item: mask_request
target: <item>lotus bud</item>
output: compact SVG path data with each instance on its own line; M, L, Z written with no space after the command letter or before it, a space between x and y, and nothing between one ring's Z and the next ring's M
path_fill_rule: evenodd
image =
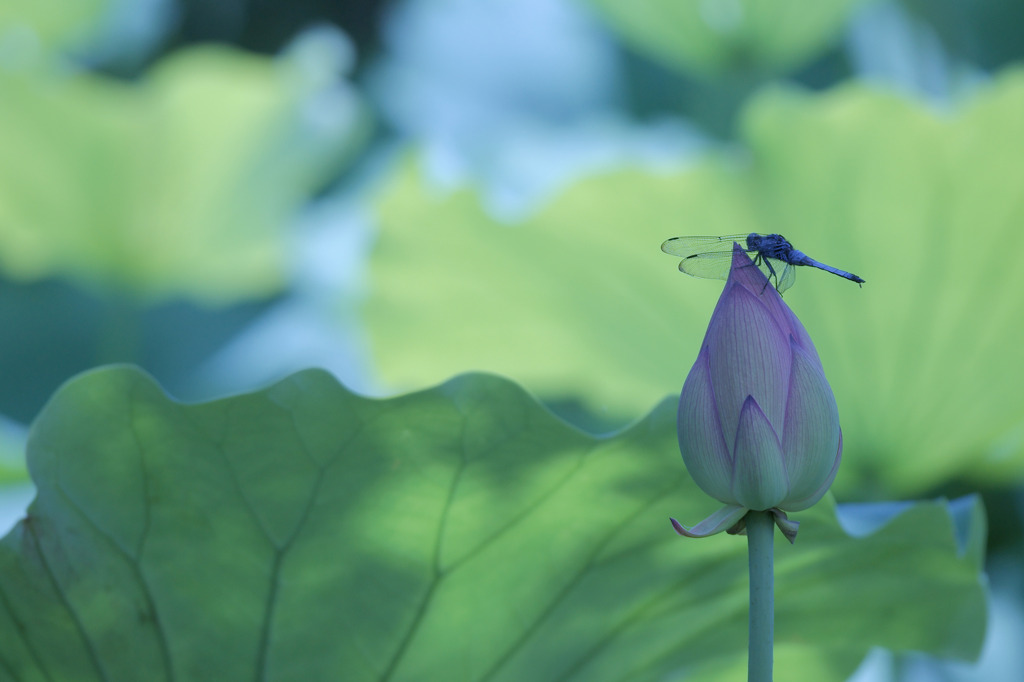
M705 492L727 506L691 529L671 520L678 533L692 537L703 537L725 530L741 533L747 511L772 511L780 528L792 542L797 524L787 519L785 512L805 509L816 503L825 493L836 476L841 457L842 439L836 403L814 346L802 324L739 245L734 245L732 269L713 314L700 351L679 396L678 439L683 460L694 481Z

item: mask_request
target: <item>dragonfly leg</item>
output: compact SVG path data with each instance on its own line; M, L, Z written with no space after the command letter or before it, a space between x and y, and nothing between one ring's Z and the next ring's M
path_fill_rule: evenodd
M762 289L762 294L774 277L776 283L775 286L778 290L778 277L771 263L767 258L763 258L762 254L758 253L755 259L754 264L759 267L762 262L766 266L769 272L766 282Z

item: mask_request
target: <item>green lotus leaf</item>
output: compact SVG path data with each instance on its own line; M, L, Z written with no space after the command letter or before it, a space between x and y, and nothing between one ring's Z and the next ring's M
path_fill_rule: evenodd
M553 406L578 399L589 412L622 424L680 387L695 358L722 284L678 273L675 260L659 251L662 240L675 235L781 233L812 257L865 278L864 288L819 270L801 268L785 298L811 334L837 399L844 433L844 461L835 484L841 492L863 485L860 495L917 494L958 476L1006 484L1024 477L1024 431L1019 398L1024 366L1016 361L1024 325L1018 309L1024 278L1008 251L1024 218L1016 168L1024 152L1024 71L1014 71L983 88L954 112L940 112L893 93L852 84L818 96L787 88L768 88L751 103L742 120L746 151L715 153L678 172L624 169L580 180L518 225L501 225L489 217L471 188L446 193L430 187L412 163L402 167L378 201L380 231L371 264L371 288L364 308L376 362L383 380L395 388L425 386L464 370L488 370L516 377Z
M707 75L733 70L784 71L814 57L836 39L853 10L865 0L829 0L812 3L789 0L766 2L759 0L639 0L627 3L609 0L589 0L610 28L635 49L670 66L684 71Z
M310 111L337 86L303 70L296 59L273 60L220 47L202 47L179 52L159 63L139 84L129 84L83 73L61 76L0 71L0 149L0 267L6 276L23 281L63 275L144 298L187 297L214 304L265 296L279 291L285 282L286 229L299 208L324 183L352 145L357 120L354 100L334 98L332 124L315 126Z
M357 397L321 370L301 372L261 392L191 406L175 402L138 369L109 367L73 379L55 395L32 427L27 458L38 492L25 517L0 543L0 670L4 678L28 681L318 680L578 680L733 679L744 658L746 619L745 540L732 535L687 542L671 531L668 516L696 520L711 504L686 475L675 447L674 407L668 400L645 419L617 435L594 438L564 424L513 383L488 375L466 375L426 391L384 401ZM980 504L912 504L873 533L852 537L841 530L830 502L797 516L803 524L795 547L778 538L778 675L786 680L844 680L872 645L972 658L979 651L986 607L979 571L985 530Z

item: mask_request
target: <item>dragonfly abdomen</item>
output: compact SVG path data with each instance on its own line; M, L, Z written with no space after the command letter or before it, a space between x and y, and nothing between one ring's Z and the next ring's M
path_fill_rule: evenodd
M806 262L801 264L810 265L855 282L861 284L866 281L854 274L849 272L840 270L831 266L816 261L805 256Z

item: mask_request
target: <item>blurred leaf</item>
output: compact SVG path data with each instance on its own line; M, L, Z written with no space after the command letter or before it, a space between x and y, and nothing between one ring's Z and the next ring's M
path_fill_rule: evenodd
M671 223L696 201L677 176L627 172L593 178L568 190L535 220L513 227L499 226L486 216L475 194L467 189L444 197L426 186L412 165L402 168L379 201L380 233L371 258L371 285L365 313L379 370L386 381L399 387L424 386L466 370L484 369L520 379L547 399L577 398L593 409L623 423L660 400L672 387L681 386L690 361L666 356L665 343L675 338L678 308L688 302L671 303L672 288L679 286L678 276L657 249ZM715 181L713 170L694 180L705 188L732 191L730 184ZM689 316L697 322L706 308L696 301Z
M578 680L733 679L744 658L746 619L745 541L732 536L684 542L669 528L668 514L695 521L711 503L690 482L675 450L674 406L667 401L642 422L615 437L593 438L562 424L513 383L489 376L465 375L429 391L384 401L357 398L322 371L305 371L257 393L190 407L171 400L146 376L131 368L110 368L78 377L59 391L34 425L28 447L29 466L39 492L26 517L0 544L0 671L19 680L132 680L201 679L332 680ZM873 534L857 540L841 532L830 502L798 516L803 524L795 547L779 538L777 576L779 679L824 681L845 679L871 646L908 647L945 656L974 657L980 648L985 608L979 569L985 519L977 502L959 510L970 538L955 540L953 511L940 502L914 505Z
M413 167L403 167L379 201L380 233L371 264L371 288L365 311L379 371L392 386L424 386L464 370L489 370L513 376L552 403L575 397L596 413L620 424L680 387L695 358L721 284L682 276L658 247L667 236L780 231L811 256L866 278L863 290L821 271L802 269L786 298L813 337L840 405L846 454L837 482L840 490L864 484L869 495L922 492L955 476L981 477L1006 484L1024 476L1024 428L1019 399L1024 367L1017 361L1024 331L1019 302L1024 273L1007 255L1024 220L1018 169L1024 154L1024 72L1014 72L993 83L958 113L941 115L896 95L851 85L820 96L772 88L755 99L744 119L749 158L729 151L674 174L629 169L580 181L520 226L500 226L488 218L470 189L450 194L430 190Z
M38 50L49 51L74 44L87 36L98 24L110 7L110 0L76 0L72 2L65 0L5 0L0 5L0 64L8 59L19 61L31 61L33 55L27 54Z
M776 90L748 117L747 130L760 158L751 176L760 210L776 230L788 225L816 226L837 258L868 280L862 295L838 300L823 287L803 287L792 297L802 317L817 328L811 332L823 356L844 417L844 433L857 456L846 460L847 476L862 468L865 479L880 470L897 490L919 491L959 475L1009 484L1024 476L1024 421L1019 398L1024 366L1006 360L1018 354L1024 334L1016 293L1024 290L1024 270L1000 266L1024 219L1017 166L1024 152L1024 71L1009 72L953 117L940 115L886 94L849 90L815 104L804 94Z
M303 202L326 181L351 146L357 116L353 97L316 74L305 74L298 60L274 60L211 47L180 52L162 62L141 84L131 85L84 74L64 78L0 72L0 147L6 151L0 158L0 266L11 277L27 280L65 274L146 297L187 296L214 304L269 295L281 289L285 274L285 228Z
M668 65L684 71L707 75L744 70L773 72L787 70L813 58L835 40L852 11L866 0L826 0L810 3L793 0L766 2L762 0L634 0L628 3L612 0L589 0L611 28L636 49Z

